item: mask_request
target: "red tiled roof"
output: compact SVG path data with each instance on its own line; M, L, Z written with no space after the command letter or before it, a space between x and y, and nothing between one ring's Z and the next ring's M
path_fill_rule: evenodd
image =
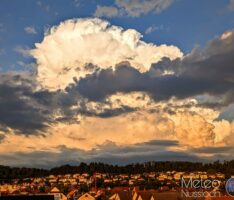
M120 191L116 193L119 197L120 199L121 200L132 200L132 192L130 191Z
M142 191L138 192L138 195L136 200L140 199L139 198L140 196L142 200L150 200L150 199L152 195L152 193L148 191Z

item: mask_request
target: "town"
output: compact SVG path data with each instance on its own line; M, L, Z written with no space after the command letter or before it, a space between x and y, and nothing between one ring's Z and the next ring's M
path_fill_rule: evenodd
M208 173L204 171L189 172L167 171L165 172L147 172L140 174L121 174L99 173L93 173L92 175L88 173L81 173L58 175L54 175L52 174L47 176L41 177L18 179L14 179L9 183L4 183L4 180L0 186L1 198L8 197L22 196L26 197L43 195L54 196L54 200L93 200L98 199L121 200L144 200L175 199L208 199L213 196L208 194L218 195L211 199L232 199L233 197L226 195L225 188L226 179L225 174L219 172L217 173ZM201 186L196 188L191 187L183 188L183 182L192 180L197 180L210 181L215 180L216 186L205 188ZM196 192L200 192L205 191L206 196L202 197L200 193L200 197L192 196L187 197L185 192L193 193L193 196ZM230 178L234 178L233 174Z

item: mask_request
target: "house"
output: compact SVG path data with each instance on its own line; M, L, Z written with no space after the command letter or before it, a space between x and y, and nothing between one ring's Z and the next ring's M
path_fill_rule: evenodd
M141 191L139 192L135 192L132 199L135 200L151 200L151 196L152 196L151 192L147 191Z
M152 172L147 176L150 178L154 179L156 175L156 174Z
M94 197L88 193L86 193L84 194L77 199L79 200L95 200L95 197Z
M175 175L174 173L174 179L176 180L180 180L181 178L181 174L180 173L176 173Z
M110 200L132 200L132 195L131 191L120 191L118 192L113 194L109 199Z
M60 190L56 187L53 188L53 190L52 188L50 192L53 193L60 193Z
M157 179L160 181L162 181L166 180L168 176L165 174L160 174Z
M50 192L49 194L52 195L54 195L54 200L67 200L67 197L62 193L60 191L57 187L54 187Z
M78 190L72 190L67 194L67 198L70 199L74 199L75 195L76 196L78 192Z
M216 174L209 174L208 177L212 179L215 179L216 178Z
M226 178L225 177L225 174L219 173L216 174L217 178L222 179Z
M135 182L135 180L134 179L130 179L128 182L129 185L133 185Z
M111 194L113 194L123 191L130 191L129 188L130 187L126 187L118 186L120 187L115 187L111 190Z
M207 179L208 178L207 174L201 174L200 177L202 179Z
M113 181L110 179L104 179L104 183L111 183Z

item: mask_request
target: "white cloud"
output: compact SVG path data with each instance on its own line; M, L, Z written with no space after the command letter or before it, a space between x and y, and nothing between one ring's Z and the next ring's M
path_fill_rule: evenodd
M151 33L156 31L159 30L163 30L164 29L163 25L157 26L154 25L150 26L145 30L145 34L151 34Z
M142 35L134 29L130 29L124 30L123 28L111 25L106 21L95 18L92 19L76 19L66 21L57 26L52 27L46 35L41 43L35 43L36 48L30 52L36 60L38 65L38 79L44 87L53 90L55 90L59 88L64 89L68 84L72 83L75 76L78 80L96 69L86 67L87 63L91 63L97 65L101 68L115 67L116 64L127 60L133 66L142 72L149 70L151 64L159 61L164 57L169 57L171 60L182 56L183 54L180 49L174 46L160 45L158 46L154 44L145 42L141 40Z
M126 15L132 17L138 17L144 14L151 13L159 13L166 9L167 8L172 4L174 0L126 0L115 0L116 7L110 6L98 6L96 12L94 12L100 14L94 16L100 16L113 17L119 15Z
M25 32L29 34L37 34L37 32L34 26L28 26L24 28Z
M102 17L104 16L109 18L114 17L119 15L119 11L116 7L112 6L100 6L98 5L94 14L94 16L98 17Z

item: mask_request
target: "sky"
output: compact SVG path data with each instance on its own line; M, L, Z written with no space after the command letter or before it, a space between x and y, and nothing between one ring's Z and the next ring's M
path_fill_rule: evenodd
M234 19L234 0L115 0L106 1L82 0L1 0L0 5L0 157L2 165L48 168L65 164L78 164L82 162L102 162L122 165L135 162L167 160L211 162L217 160L234 160Z

